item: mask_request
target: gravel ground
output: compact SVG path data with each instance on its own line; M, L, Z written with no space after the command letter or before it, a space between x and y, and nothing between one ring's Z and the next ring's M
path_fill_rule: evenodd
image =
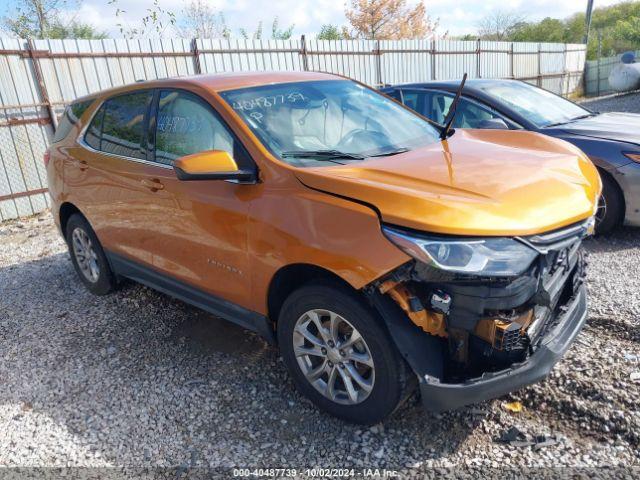
M497 400L443 415L424 414L415 398L383 424L368 428L346 424L319 412L296 392L276 351L258 337L171 298L135 284L128 284L110 297L94 297L84 289L74 272L64 245L48 213L38 217L0 224L0 397L0 466L78 466L337 467L341 466L389 468L412 474L433 467L565 467L640 466L640 380L632 380L640 370L640 231L624 228L606 238L588 240L591 306L588 326L548 380ZM501 444L495 439L512 426L529 435L557 434L557 443L539 449ZM504 408L508 401L520 401L525 408L518 414Z
M581 104L590 109L599 112L625 112L636 113L640 112L640 93L631 93L619 95L613 95L601 97L595 99L582 101Z

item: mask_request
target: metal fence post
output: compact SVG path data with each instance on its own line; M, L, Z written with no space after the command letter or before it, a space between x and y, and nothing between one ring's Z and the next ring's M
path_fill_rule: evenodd
M537 55L538 61L538 69L537 86L540 87L542 86L542 64L541 66L542 60L542 54L541 52L542 48L542 44L538 42L538 51Z
M200 58L200 54L197 43L197 39L193 38L191 41L191 51L193 55L194 70L195 74L201 74L202 72Z
M564 92L568 91L568 85L570 81L570 77L568 73L567 64L567 45L565 42L564 46L563 59L563 84L561 90L563 96L567 96L569 94ZM565 84L566 82L567 87L566 89L564 88Z
M480 38L477 39L476 52L476 76L477 78L481 78L481 42Z
M375 50L374 52L376 60L376 81L378 86L383 86L382 75L381 53L380 44L380 40L377 40Z
M431 43L431 80L436 80L436 40L432 38Z
M45 105L49 119L52 125L53 133L57 130L58 123L56 114L50 101L39 62L32 39L27 39L27 49L32 62L33 70L36 80L36 84L43 104Z
M597 62L597 96L600 96L601 92L601 60L602 54L601 56L602 50L602 30L598 30L598 40L597 57L598 55ZM588 52L588 44L587 46L587 54Z
M515 78L514 63L514 44L515 43L511 42L509 54L510 58L510 76L512 79Z
M301 36L301 48L300 53L302 56L302 60L304 72L309 70L308 63L308 59L306 42L306 38L304 34L302 35Z

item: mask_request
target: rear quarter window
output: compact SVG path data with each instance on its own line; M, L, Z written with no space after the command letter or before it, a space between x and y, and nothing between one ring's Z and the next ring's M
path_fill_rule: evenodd
M68 106L59 120L58 126L53 138L53 144L66 138L72 129L77 123L81 117L93 102L93 99L80 102L75 102Z
M143 91L120 95L106 100L95 115L85 135L85 142L95 150L131 158L146 159L146 117L152 97L152 91Z

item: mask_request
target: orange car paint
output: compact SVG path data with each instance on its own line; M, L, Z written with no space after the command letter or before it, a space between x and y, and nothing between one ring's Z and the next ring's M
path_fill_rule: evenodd
M519 235L546 231L592 216L601 187L597 171L587 158L569 144L528 132L460 131L447 141L385 159L370 159L358 165L299 169L272 156L237 115L218 95L220 91L270 83L337 79L326 73L286 72L233 74L179 78L140 83L95 94L97 100L66 139L52 149L49 174L54 216L59 223L59 207L66 202L74 205L88 218L104 248L256 312L268 315L267 299L270 282L281 268L295 264L311 264L333 272L358 290L410 259L381 234L379 212L383 221L432 232L467 235ZM258 167L260 182L248 186L222 181L180 181L171 167L127 160L86 149L77 142L79 134L103 100L117 93L156 88L179 88L195 93L213 106L244 145ZM58 178L64 169L64 183Z

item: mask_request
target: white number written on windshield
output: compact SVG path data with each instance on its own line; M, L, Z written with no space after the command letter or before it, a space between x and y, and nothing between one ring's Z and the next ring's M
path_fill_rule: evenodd
M257 97L252 99L248 99L237 101L232 104L233 109L242 111L249 110L269 108L279 105L283 105L287 103L292 103L303 102L307 100L303 94L298 92L290 92L292 93Z

